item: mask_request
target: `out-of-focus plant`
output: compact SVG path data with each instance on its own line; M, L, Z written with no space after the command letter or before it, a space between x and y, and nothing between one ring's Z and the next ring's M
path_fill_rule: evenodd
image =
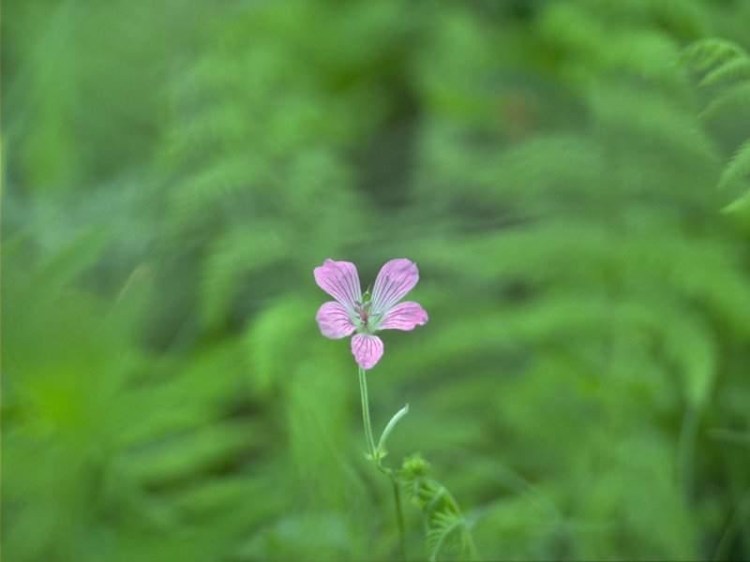
M741 46L733 42L719 39L705 39L689 46L685 51L683 58L688 68L697 77L699 86L705 91L706 106L701 113L702 118L709 121L719 116L736 112L740 115L750 115L750 56ZM727 212L750 210L750 138L746 138L736 150L724 168L719 179L718 186L721 189L746 192L726 207Z

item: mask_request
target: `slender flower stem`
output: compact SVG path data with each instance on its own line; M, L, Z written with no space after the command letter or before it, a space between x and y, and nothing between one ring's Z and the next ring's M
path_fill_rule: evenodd
M368 456L375 465L378 470L388 476L392 484L396 514L402 560L406 561L406 548L405 529L400 490L400 485L397 477L393 470L383 465L382 460L383 452L377 448L374 441L370 416L368 392L367 388L366 373L365 369L359 368L358 372L359 378L362 407L364 427L368 450Z
M399 531L400 545L402 560L406 561L407 558L406 553L406 540L404 519L402 507L400 488L399 482L393 472L389 470L389 475L391 479L393 490L397 521Z
M365 434L369 451L368 452L374 461L376 457L376 450L372 430L372 426L370 418L369 403L366 376L365 370L360 367L358 371L361 397L363 418Z

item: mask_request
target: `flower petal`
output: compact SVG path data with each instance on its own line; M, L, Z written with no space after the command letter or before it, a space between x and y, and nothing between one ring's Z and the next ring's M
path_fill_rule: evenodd
M346 308L338 302L330 301L323 304L319 309L316 315L316 320L322 334L331 339L340 339L350 335L355 331L355 327L351 320Z
M383 313L387 311L400 300L415 286L419 279L419 273L416 264L408 259L400 258L388 261L381 269L374 284L372 295L373 313Z
M407 301L396 305L386 312L381 322L378 324L377 329L392 329L408 331L412 330L417 326L424 325L428 320L428 314L420 304L415 302Z
M334 298L341 304L348 309L353 310L356 303L362 300L360 283L356 266L351 262L326 259L322 265L314 269L314 275L317 285Z
M384 345L381 339L376 336L368 334L356 334L351 341L351 349L357 363L362 369L368 370L375 366L382 356L384 352Z

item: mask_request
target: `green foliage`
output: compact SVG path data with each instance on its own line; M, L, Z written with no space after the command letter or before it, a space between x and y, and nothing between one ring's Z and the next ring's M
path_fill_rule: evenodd
M351 259L371 281L385 259L406 256L418 262L422 278L413 296L430 312L430 323L412 333L385 332L386 357L368 377L373 419L384 421L404 402L411 410L388 439L389 460L418 449L435 464L440 484L413 458L404 468L415 503L406 513L410 559L461 557L469 521L480 559L746 559L750 554L750 413L749 144L747 3L662 0L438 3L383 1L167 2L13 0L4 4L3 46L2 361L3 551L9 561L155 560L384 560L398 557L389 488L364 458L356 370L346 341L325 341L314 324L315 310L327 297L315 287L311 270L325 258Z
M732 42L716 39L706 39L690 46L684 53L684 60L689 69L700 78L699 85L709 91L709 100L702 114L705 119L711 119L723 113L738 112L750 115L750 55L740 46ZM736 188L750 190L750 138L738 147L727 163L719 178L718 187L725 190ZM728 206L728 210L742 212L750 192L746 195Z
M458 559L465 560L474 559L477 555L468 524L454 498L444 486L429 476L430 472L429 464L418 455L413 455L405 459L399 473L409 497L423 513L426 530L426 544L429 560L435 562L444 550L448 550L451 540L457 539Z

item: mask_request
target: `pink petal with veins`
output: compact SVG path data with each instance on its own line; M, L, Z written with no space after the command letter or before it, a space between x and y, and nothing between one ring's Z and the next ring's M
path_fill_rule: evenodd
M345 307L338 302L330 301L323 304L319 309L316 315L316 320L322 334L331 339L340 339L350 335L355 331L355 327L351 320Z
M356 266L351 262L326 259L322 265L314 269L314 275L317 285L334 298L341 304L349 310L353 310L356 303L362 300L360 283Z
M424 325L428 320L428 314L420 304L415 302L407 301L396 305L388 311L378 325L377 329L392 329L408 331L412 330L417 326Z
M416 284L419 279L419 273L416 264L408 259L399 258L391 260L384 264L377 276L372 293L373 312L378 313L386 312L402 299Z
M384 352L384 346L382 340L376 336L368 334L355 334L351 341L351 349L357 363L362 369L368 370L375 366L381 358Z

